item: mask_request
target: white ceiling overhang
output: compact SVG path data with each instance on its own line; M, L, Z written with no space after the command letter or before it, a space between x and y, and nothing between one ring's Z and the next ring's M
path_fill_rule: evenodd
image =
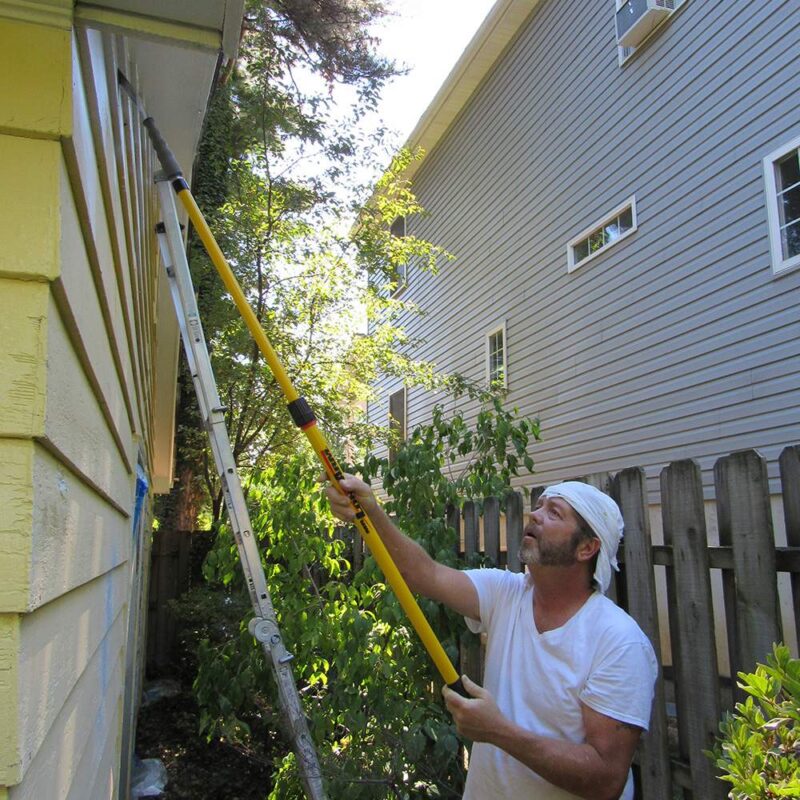
M135 90L145 113L152 117L189 181L211 92L220 66L235 59L241 31L244 0L104 0L100 2L76 2L72 11L74 25L99 31L116 39L115 53L118 64ZM162 276L157 289L157 317L156 350L153 361L153 415L151 431L152 462L149 466L153 490L158 493L169 491L172 485L174 453L174 433L177 372L178 327L166 282Z
M148 115L152 116L189 179L211 90L220 65L235 58L241 30L244 0L103 0L96 2L76 2L73 11L75 24L124 36L128 59L136 73L126 76L136 90Z

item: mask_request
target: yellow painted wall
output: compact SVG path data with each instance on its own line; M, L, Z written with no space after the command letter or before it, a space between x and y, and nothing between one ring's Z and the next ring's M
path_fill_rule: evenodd
M0 787L18 782L21 775L21 759L18 732L18 688L19 614L0 613L0 717L3 721L0 731Z
M19 665L21 613L28 609L34 498L33 476L34 438L44 432L49 283L59 275L58 243L59 235L58 187L60 154L59 137L71 131L71 85L69 32L58 28L0 19L0 190L0 318L0 376L0 507L6 509L0 521L0 720L0 797L9 798L8 786L14 786L22 779L21 716L19 710Z
M155 373L167 386L176 379L174 320L156 318L158 263L153 259L152 174L148 167L127 178L141 181L133 193L118 184L118 142L111 127L117 108L112 108L103 38L72 30L72 0L0 2L0 310L0 561L0 800L118 797L119 790L127 655L131 593L132 517L137 459L151 472ZM168 487L169 464L160 464L162 487ZM159 421L160 436L172 439L171 425ZM156 328L162 330L166 349L156 343Z

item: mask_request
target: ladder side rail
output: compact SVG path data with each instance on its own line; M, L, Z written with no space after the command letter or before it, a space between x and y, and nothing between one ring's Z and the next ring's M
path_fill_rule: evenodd
M200 320L170 183L157 179L169 261L165 263L184 345L222 486L225 501L256 618L251 621L250 630L259 642L272 665L286 724L297 752L299 769L307 795L312 800L325 800L320 768L290 664L293 657L287 650L279 629L252 529L243 491L233 455Z
M179 302L176 312L184 317L186 336L195 366L196 386L201 390L198 394L205 424L214 450L218 473L223 483L224 494L237 543L243 551L243 564L246 572L255 610L259 616L265 616L272 611L258 550L253 537L248 513L231 448L223 413L198 313L182 239L177 220L177 213L169 184L160 180L158 187L161 198L167 240L172 262L170 281L174 281Z
M224 483L225 468L217 438L209 428L208 423L210 403L220 401L213 372L209 375L212 385L208 398L199 374L195 354L195 346L200 345L207 351L204 336L200 337L202 341L195 343L189 332L180 289L175 272L174 260L171 253L164 223L161 230L157 229L157 234L160 252L167 274L169 289L175 310L184 351L199 406L202 423L208 434L213 458L217 473ZM228 497L224 495L226 505L232 520L231 524L239 529L236 511ZM181 237L180 246L183 246Z

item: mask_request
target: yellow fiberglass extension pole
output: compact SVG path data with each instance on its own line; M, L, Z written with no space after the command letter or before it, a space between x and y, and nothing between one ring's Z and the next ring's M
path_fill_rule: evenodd
M180 200L222 280L284 394L292 420L304 432L320 460L331 483L342 492L339 481L344 477L342 469L331 451L323 434L318 427L314 413L305 399L299 395L283 367L193 197L176 159L158 130L152 117L146 117L132 86L120 71L119 76L120 84L136 105L163 170ZM356 513L354 522L364 540L446 684L462 695L467 696L458 674L415 599L379 535L373 523L353 494L349 493L350 502Z

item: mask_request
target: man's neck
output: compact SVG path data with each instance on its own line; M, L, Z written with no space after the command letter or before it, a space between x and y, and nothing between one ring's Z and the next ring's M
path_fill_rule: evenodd
M531 569L534 586L533 612L537 628L540 633L560 627L576 614L593 593L586 573L583 569L548 567L534 565Z

